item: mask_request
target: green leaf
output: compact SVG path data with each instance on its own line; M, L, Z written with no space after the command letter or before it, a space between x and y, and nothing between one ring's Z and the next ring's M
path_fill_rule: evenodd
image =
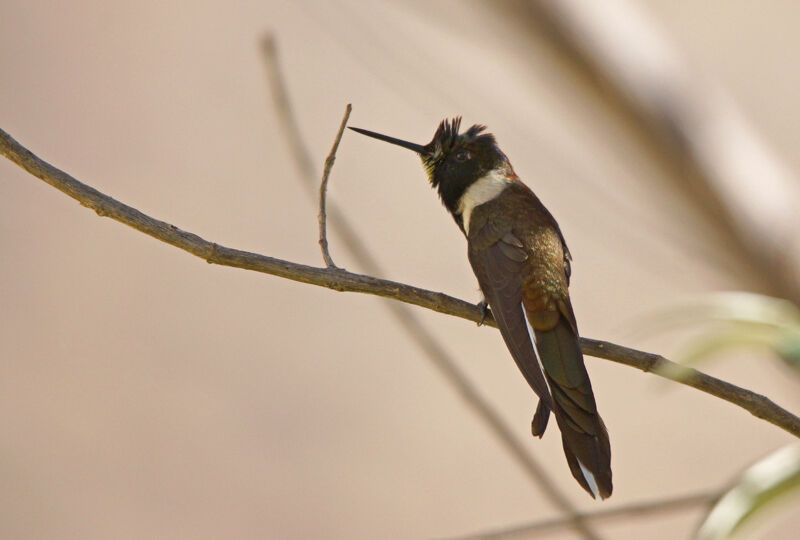
M790 336L778 344L776 349L779 356L788 366L796 371L800 374L800 338L797 336Z
M742 327L738 326L723 330L693 340L690 344L678 357L680 362L687 365L693 365L727 350L748 347L755 347L775 350L782 341L781 336L763 328Z
M747 292L719 292L683 302L679 305L661 311L645 319L648 326L662 327L679 326L711 321L758 324L781 328L800 328L800 309L792 303L786 300Z
M711 510L695 536L695 540L722 540L728 538L746 521L792 496L800 495L800 445L790 445L772 453L747 469L742 475L738 483L721 497L717 503Z
M752 293L740 292L723 292L700 297L646 317L640 325L644 331L665 330L672 327L705 325L710 326L703 335L689 342L683 353L676 355L680 364L693 365L707 360L714 355L736 348L756 348L771 351L791 369L800 373L800 309L789 301Z

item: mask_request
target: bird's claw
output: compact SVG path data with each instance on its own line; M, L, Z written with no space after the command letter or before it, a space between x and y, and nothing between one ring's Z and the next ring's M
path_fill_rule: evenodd
M481 315L480 319L476 325L481 326L484 324L487 317L490 312L489 306L485 299L477 303L477 307L480 311Z

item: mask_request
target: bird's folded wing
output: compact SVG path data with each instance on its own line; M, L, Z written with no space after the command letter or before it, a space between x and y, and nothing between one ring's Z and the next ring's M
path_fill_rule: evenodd
M477 249L469 249L469 259L480 285L507 346L520 370L531 387L548 408L552 408L552 402L548 387L540 368L527 326L524 313L522 285L522 269L528 255L517 238L510 234L503 235L496 243Z

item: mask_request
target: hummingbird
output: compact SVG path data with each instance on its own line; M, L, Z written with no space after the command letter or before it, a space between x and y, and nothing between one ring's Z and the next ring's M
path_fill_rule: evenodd
M474 125L460 134L461 117L440 122L431 143L421 145L355 127L349 129L364 135L408 149L418 154L432 186L466 238L468 258L484 297L480 305L486 315L488 305L510 353L522 374L539 399L532 423L532 435L542 438L552 410L561 433L564 452L573 477L592 497L605 499L613 493L608 432L599 414L580 346L578 330L568 291L572 258L557 222L535 194L520 180L492 134L482 125Z

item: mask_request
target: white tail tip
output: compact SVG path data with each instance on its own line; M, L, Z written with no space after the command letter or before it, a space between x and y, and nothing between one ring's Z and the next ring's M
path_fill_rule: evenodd
M582 473L589 486L591 491L594 498L597 499L600 495L597 483L595 477L583 464L579 459L578 461L579 465Z

